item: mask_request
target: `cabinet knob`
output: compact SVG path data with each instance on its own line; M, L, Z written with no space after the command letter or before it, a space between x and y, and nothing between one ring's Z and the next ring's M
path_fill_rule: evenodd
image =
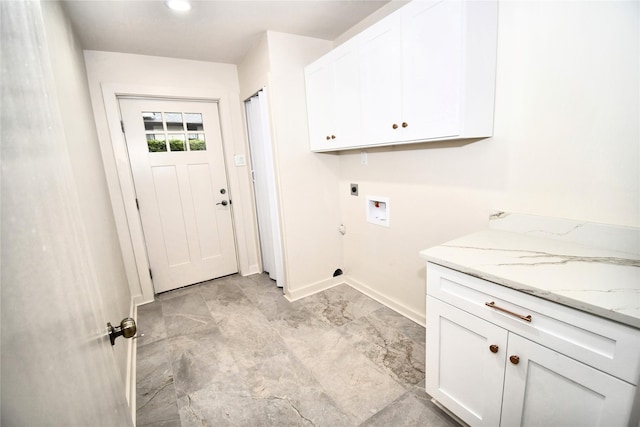
M335 135L331 135L331 139L335 139L337 137Z
M490 351L493 353L497 353L499 349L499 346L494 344L493 344L489 346Z
M402 124L403 129L404 128L408 127L408 123L404 122Z
M519 362L519 356L515 355L511 355L509 358L510 362L515 365L517 365Z
M330 140L332 138L330 136L326 136L326 140Z
M393 129L397 129L398 127L398 125L394 123L392 126Z

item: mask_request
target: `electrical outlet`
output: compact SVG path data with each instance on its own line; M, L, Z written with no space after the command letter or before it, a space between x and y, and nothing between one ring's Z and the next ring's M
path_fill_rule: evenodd
M350 184L350 194L353 196L358 196L358 184Z

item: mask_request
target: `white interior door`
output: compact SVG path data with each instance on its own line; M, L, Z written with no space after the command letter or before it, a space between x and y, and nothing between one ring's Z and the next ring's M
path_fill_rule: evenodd
M155 292L161 292L235 273L238 269L231 211L232 207L227 180L219 118L218 105L214 102L181 101L150 99L121 99L119 101L136 192Z
M2 96L1 133L0 144L2 161L1 180L1 277L2 282L1 315L1 424L7 426L87 426L132 426L131 416L103 319L100 294L78 203L76 188L55 93L43 26L40 2L0 2L0 37L3 41L0 60L3 65L0 81ZM117 345L127 345L121 341Z
M267 94L267 89L263 89L244 103L247 120L255 198L259 230L263 269L268 272L271 279L275 280L279 287L284 287L283 259L282 255L276 185L275 168L273 154L273 149L270 136Z

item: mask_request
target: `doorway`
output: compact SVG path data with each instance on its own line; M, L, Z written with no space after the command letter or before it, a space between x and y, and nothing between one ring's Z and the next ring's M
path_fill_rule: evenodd
M232 216L232 201L229 190L218 107L216 102L118 97L118 99L139 212L154 289L158 293L239 272Z
M277 286L283 288L285 283L281 236L279 207L277 196L277 183L272 140L270 135L268 100L267 89L263 88L253 96L245 101L245 109L252 168L251 175L253 181L263 270L269 273L269 277L276 282Z

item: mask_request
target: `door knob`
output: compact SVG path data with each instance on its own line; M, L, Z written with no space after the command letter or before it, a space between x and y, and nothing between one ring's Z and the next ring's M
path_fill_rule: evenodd
M222 188L221 187L220 192L221 194L225 194L226 193L226 189Z
M519 356L515 355L511 355L509 359L512 364L517 365L519 362Z
M229 203L225 200L222 201L218 203L215 204L218 205L227 206L228 204Z
M119 326L113 327L110 322L107 323L111 345L113 346L117 337L122 336L125 338L132 338L135 336L137 329L135 321L133 318L127 317L121 321Z
M395 122L392 126L393 129L397 129L398 127L398 126Z

